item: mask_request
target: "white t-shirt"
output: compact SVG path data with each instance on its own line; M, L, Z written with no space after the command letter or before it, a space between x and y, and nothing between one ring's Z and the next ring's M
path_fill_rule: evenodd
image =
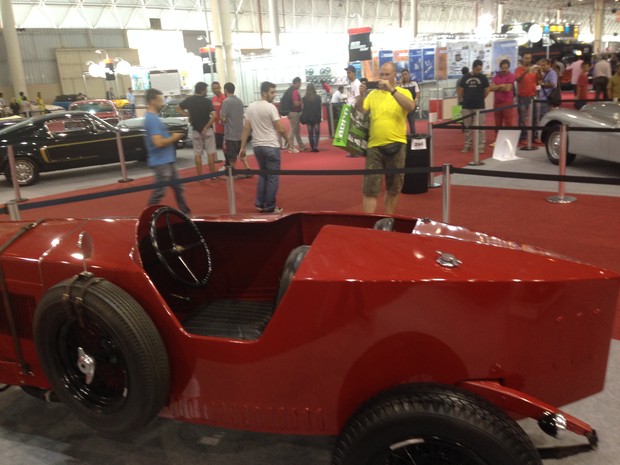
M361 83L358 79L356 79L350 83L349 93L347 99L347 103L353 105L354 105L357 99L357 98L360 94L359 88Z
M249 105L246 113L246 117L250 122L252 130L252 145L255 146L280 148L279 136L273 124L281 118L275 105L264 100L260 100L254 102Z
M341 103L344 99L344 98L343 94L339 91L338 90L332 95L331 99L331 103Z

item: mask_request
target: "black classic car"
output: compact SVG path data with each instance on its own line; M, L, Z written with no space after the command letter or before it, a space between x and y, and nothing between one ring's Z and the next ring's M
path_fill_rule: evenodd
M172 99L162 109L159 116L170 132L181 132L185 134L185 137L177 142L177 148L182 148L191 145L191 139L188 134L189 132L189 118L178 113L176 109L177 104L183 100ZM144 130L144 117L136 117L123 120L118 123L118 127L123 128L127 128L137 130Z
M144 131L127 128L116 128L88 112L76 111L70 112L54 113L28 119L0 130L0 170L10 181L11 173L7 151L8 146L12 144L15 158L16 178L20 186L28 186L36 183L41 172L61 170L81 167L102 165L119 162L117 135L120 134L124 155L127 161L146 160L146 149L144 143Z

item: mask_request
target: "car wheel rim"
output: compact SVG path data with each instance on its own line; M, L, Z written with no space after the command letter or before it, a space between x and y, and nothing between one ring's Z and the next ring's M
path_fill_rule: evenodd
M558 161L560 157L561 143L561 138L559 132L555 132L550 135L548 143L548 151L550 156Z
M384 465L490 465L476 453L462 444L435 437L428 438L412 438L390 445L388 451L374 463Z
M15 164L17 179L19 184L25 184L33 180L34 174L34 168L29 162L17 160Z
M81 326L77 320L68 321L64 326L58 339L57 353L64 379L64 384L68 391L86 407L100 412L111 413L120 410L125 403L128 395L128 370L124 355L105 328L92 320L84 319ZM86 374L86 368L92 368L92 374Z

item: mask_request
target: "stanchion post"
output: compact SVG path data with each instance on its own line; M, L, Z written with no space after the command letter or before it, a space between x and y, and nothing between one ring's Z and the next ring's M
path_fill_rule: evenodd
M432 167L434 163L434 141L433 128L433 124L429 122L428 127L430 143L429 152L429 166ZM435 188L440 187L440 184L435 182L435 178L432 171L429 171L427 186L430 188Z
M533 119L534 111L534 106L536 103L534 97L530 102L528 109L528 124L530 127L527 132L527 143L526 147L521 148L521 150L531 151L539 149L533 145L533 133L531 128L534 124L534 117Z
M19 210L17 202L14 200L7 202L6 206L9 216L10 219L14 221L20 221L21 219Z
M442 173L443 180L442 184L443 186L443 196L442 221L445 223L449 223L450 219L450 212L451 178L451 164L443 164L443 175Z
M15 159L13 145L7 145L7 153L8 157L9 165L14 192L14 201L19 202L25 200L21 198L20 190L15 163Z
M467 165L474 166L479 166L485 164L480 161L480 149L479 138L480 132L479 134L480 129L474 129L472 134L473 140L473 161ZM480 110L475 110L474 117L474 126L476 127L480 126Z
M333 105L331 101L328 104L328 126L330 137L332 137L333 138L335 133L334 132L336 123L334 121Z
M566 172L567 144L567 137L568 127L565 123L560 126L560 149L559 172L560 176L564 176ZM546 199L552 203L561 203L563 204L575 202L576 198L572 196L565 196L565 182L561 179L559 182L559 191L557 196L551 196Z
M120 183L129 182L133 181L133 179L127 177L126 164L122 142L121 134L121 130L117 128L116 135L116 139L118 152L119 156L119 160L121 164L122 179L119 180Z
M234 180L233 169L231 165L226 166L227 176L227 186L229 205L229 212L232 216L236 214L236 204L234 188Z

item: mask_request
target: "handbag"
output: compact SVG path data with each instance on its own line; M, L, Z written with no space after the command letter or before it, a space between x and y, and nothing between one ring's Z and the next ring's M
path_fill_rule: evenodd
M300 115L300 123L302 124L306 124L308 123L308 119L306 114L303 109Z
M562 97L561 94L560 89L557 85L556 87L554 87L552 91L547 97L548 102L553 106L560 106L562 101Z
M358 112L352 105L344 104L342 109L338 123L336 127L333 145L355 155L365 155L368 143L369 129L369 115L363 112Z

